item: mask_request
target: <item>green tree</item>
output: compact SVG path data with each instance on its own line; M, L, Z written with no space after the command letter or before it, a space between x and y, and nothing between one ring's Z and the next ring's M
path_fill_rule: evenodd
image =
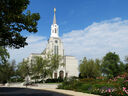
M14 70L14 64L13 64L9 62L8 61L9 57L9 53L7 51L4 47L0 47L0 82L3 83L7 83L5 82L9 81L10 77L15 74L13 74Z
M126 64L128 64L128 56L126 56L125 59Z
M126 64L125 66L125 70L128 74L128 64Z
M30 10L29 12L28 10L26 14L25 11L27 8L30 2L28 1L30 0L0 0L0 46L6 46L16 48L25 47L23 46L27 45L26 38L28 38L21 35L21 31L26 30L31 33L32 32L37 32L37 22L40 18L40 17L39 13L35 13L31 14Z
M32 73L34 77L42 77L43 80L46 76L50 76L52 79L52 76L53 72L59 68L59 66L64 66L64 62L63 64L62 59L63 57L59 55L55 54L53 55L47 54L46 57L42 58L43 57L35 56L32 60L32 65L31 63L32 67Z
M119 65L119 74L121 74L127 71L126 70L125 67L126 69L126 64L125 64L122 62L120 62Z
M50 72L48 72L52 78L52 76L53 72L57 70L60 66L65 66L64 62L63 61L62 62L63 58L62 56L57 54L53 54L53 55L48 56L48 60L50 60L48 67L48 71Z
M47 69L49 61L48 59L45 59L39 56L35 56L31 62L32 72L33 76L35 80L36 83L36 80L40 78L40 76L43 80L48 74L47 72L48 70Z
M118 53L117 55L114 51L114 53L110 52L108 53L103 57L102 68L102 72L108 76L114 76L114 77L118 75L119 73L120 68L119 70L120 59L118 55Z
M41 78L42 79L43 79L47 76L51 76L52 79L52 76L53 72L59 68L59 66L64 66L64 64L62 60L63 57L59 55L47 55L43 58L39 56L36 56L32 58L31 62L27 60L23 60L20 64L19 62L17 72L22 78L24 78L29 75L30 76L37 81L37 79Z
M102 60L99 59L95 59L95 63L97 68L97 71L98 69L100 76L101 74L102 69L101 68Z
M86 57L84 57L83 60L80 61L79 69L80 73L80 74L82 77L86 77L87 75L86 74L86 70L85 70L87 62L88 64Z
M99 59L93 60L94 59L87 60L85 56L84 58L81 62L79 66L79 70L82 76L89 78L95 78L101 75L100 64L100 60Z
M10 62L4 62L4 64L0 64L0 82L3 83L9 82L10 78L15 75L15 64L12 60L11 64Z
M6 51L8 50L3 47L0 47L0 64L2 64L6 62L7 62L7 60L9 57L9 53Z
M126 64L125 65L125 71L128 72L128 56L126 56L125 59Z
M31 75L31 67L28 60L23 60L22 62L17 65L17 69L18 67L17 72L20 76L22 77L20 78L25 78L26 76Z

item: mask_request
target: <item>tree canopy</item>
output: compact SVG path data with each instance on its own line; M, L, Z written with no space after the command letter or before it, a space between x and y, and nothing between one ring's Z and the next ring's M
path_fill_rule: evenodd
M29 61L28 60L24 60L18 64L17 67L18 67L17 71L22 78L25 78L26 76L31 74L31 66L29 65Z
M32 58L31 60L27 60L27 59L22 61L22 62L18 64L18 68L17 70L20 76L24 78L28 75L31 76L33 77L31 78L35 78L35 82L36 80L38 77L43 79L42 80L47 76L50 76L52 79L53 72L57 70L59 67L60 66L64 66L64 62L63 64L62 59L63 57L61 56L56 54L52 55L47 54L45 58L43 58L40 56L36 56L32 57Z
M114 52L115 53L109 52L103 57L102 68L102 70L104 74L109 75L111 75L115 77L116 76L119 74L119 70L120 70L119 66L121 62L120 63L120 59L118 55L119 54L117 54ZM122 65L121 64L121 66L122 66Z
M9 57L9 53L6 51L8 50L3 47L0 47L0 64L2 64L6 62Z
M4 64L0 64L0 83L5 83L10 80L13 75L14 77L15 71L15 61L11 61L13 62L4 62Z
M127 65L128 63L128 56L125 56L125 61Z
M47 68L48 66L49 60L47 59L45 59L40 56L36 56L32 59L34 60L31 60L31 66L33 77L35 78L35 82L37 78L38 80L38 77L42 77L42 79L44 79L48 73L47 74L48 70Z
M79 66L79 70L81 74L82 77L93 78L95 78L101 75L100 64L100 60L98 59L95 60L91 59L87 60L85 56L83 60L82 59L80 65Z
M40 18L40 17L39 13L33 13L32 15L30 11L27 11L25 14L25 11L27 8L30 2L29 0L0 0L0 46L5 46L5 47L7 46L13 48L11 47L16 48L25 47L23 46L27 45L26 39L28 38L21 35L21 31L26 30L31 33L32 32L37 32L37 22Z

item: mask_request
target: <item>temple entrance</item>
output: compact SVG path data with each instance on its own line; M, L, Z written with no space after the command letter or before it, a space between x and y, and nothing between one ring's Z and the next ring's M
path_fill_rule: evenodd
M62 80L64 77L64 72L61 70L59 73L59 76Z
M57 78L57 73L54 73L54 78Z
M54 78L57 78L57 73L54 73Z
M67 72L65 77L67 78L68 77L68 73Z

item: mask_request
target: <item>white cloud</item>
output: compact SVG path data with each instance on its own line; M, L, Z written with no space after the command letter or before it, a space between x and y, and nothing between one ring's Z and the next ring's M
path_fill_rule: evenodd
M111 20L107 20L100 22L96 23L96 22L86 28L82 30L74 30L68 33L63 34L62 38L64 43L65 52L67 55L71 55L75 56L80 59L85 56L88 58L102 58L106 53L110 51L115 52L119 54L120 54L121 58L124 59L124 56L128 55L128 20L123 20L120 18L115 18Z
M32 35L28 37L26 41L28 43L34 43L44 40L42 39L46 39L47 38L40 36L36 36Z
M128 55L128 20L123 20L120 18L115 18L111 20L107 20L99 22L95 22L91 25L82 30L74 30L68 33L64 33L62 37L61 37L64 44L65 54L68 55L76 56L79 59L83 58L85 56L88 58L102 58L106 53L110 51L115 52L120 55L123 60L124 58L124 56ZM47 37L38 36L30 35L32 36L28 36L27 42L30 44L24 48L18 49L12 49L14 50L9 49L10 55L11 55L11 59L16 59L17 62L21 61L23 58L27 57L32 53L41 53L46 46L47 43L46 38Z
M23 47L25 48L15 49L8 49L8 50L10 54L10 60L14 59L18 62L17 63L22 61L22 59L27 57L32 53L39 53L43 52L43 51L46 46L46 44L47 42L45 37L39 36L30 35L30 37L29 35L27 39L28 45L28 46Z

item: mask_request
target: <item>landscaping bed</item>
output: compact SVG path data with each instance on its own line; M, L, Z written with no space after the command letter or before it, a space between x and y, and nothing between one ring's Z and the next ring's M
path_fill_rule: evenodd
M128 80L127 80L124 78L118 76L118 79L117 77L112 79L94 79L90 78L80 79L69 78L71 79L66 80L60 85L57 87L60 89L71 90L87 93L96 94L104 96L128 96Z

